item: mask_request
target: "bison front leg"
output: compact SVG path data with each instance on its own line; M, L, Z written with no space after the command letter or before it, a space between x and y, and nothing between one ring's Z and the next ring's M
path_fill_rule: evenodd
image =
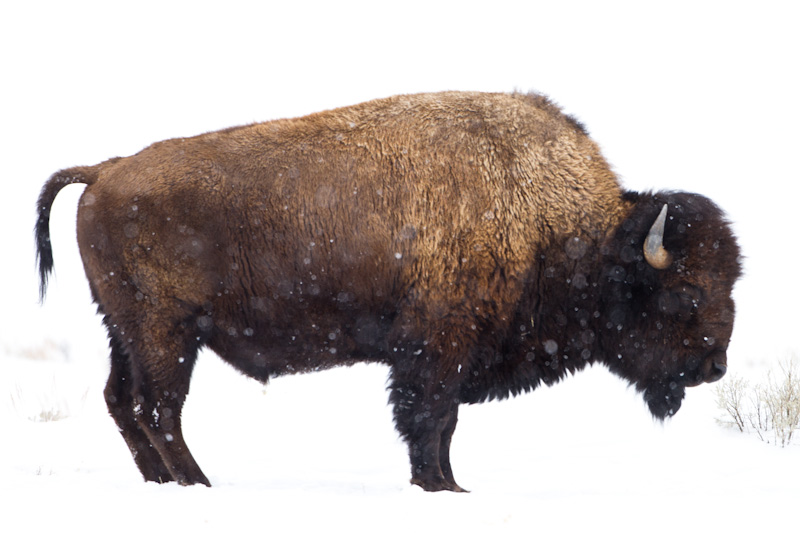
M437 382L435 386L420 380L398 379L395 368L395 374L391 389L390 401L393 405L395 423L398 431L408 444L411 467L411 483L419 486L428 491L450 490L456 492L466 492L455 482L450 461L450 443L456 426L458 406L456 397Z
M454 478L450 460L450 446L457 422L458 404L454 402L452 410L447 422L442 431L439 449L439 462L444 478L455 487L454 491L461 492L469 492L459 487Z

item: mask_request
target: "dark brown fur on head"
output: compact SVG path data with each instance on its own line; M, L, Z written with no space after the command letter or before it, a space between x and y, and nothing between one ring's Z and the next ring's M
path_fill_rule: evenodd
M626 200L635 202L628 216L602 251L604 271L600 281L605 323L599 324L606 363L614 372L632 381L644 396L653 415L660 419L673 415L680 406L685 387L715 381L724 375L727 363L726 352L733 326L734 304L730 296L733 285L741 273L739 248L722 211L710 200L700 195L674 192L662 192L655 194L627 193ZM651 224L666 203L668 213L664 235L664 247L671 254L672 262L665 270L658 270L649 266L643 258L642 245Z
M641 391L653 415L661 420L678 412L686 387L720 379L725 371L726 351L733 324L734 306L729 294L740 273L739 249L721 210L705 197L689 193L663 192L655 194L626 193L623 199L630 204L628 215L607 239L595 241L571 237L558 240L542 252L526 286L527 294L519 308L505 344L492 350L483 345L479 360L481 372L461 389L463 402L479 402L535 389L539 383L551 384L591 363L601 363ZM669 208L663 244L674 260L665 270L656 269L647 263L643 251L644 240L665 203Z

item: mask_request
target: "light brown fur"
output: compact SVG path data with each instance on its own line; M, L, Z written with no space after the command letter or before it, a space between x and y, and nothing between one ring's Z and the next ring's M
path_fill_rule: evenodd
M556 379L592 361L602 362L645 389L654 413L661 418L676 410L682 396L661 393L685 359L659 364L615 360L624 342L608 325L622 313L638 321L632 305L650 306L647 290L630 305L624 287L609 286L614 308L603 299L609 271L624 254L623 270L642 258L622 251L626 239L639 243L663 202L676 206L677 200L626 195L597 147L580 124L538 94L446 93L392 97L294 119L273 121L157 143L132 156L59 172L43 188L37 231L43 287L52 264L47 227L50 204L60 188L71 182L88 183L78 209L78 240L88 280L111 337L112 372L106 392L109 407L147 480L209 483L186 448L179 420L197 350L206 345L241 371L257 379L363 361L378 361L391 365L391 397L398 429L409 444L413 481L428 490L459 490L449 465L449 443L457 421L457 404L513 394ZM733 265L727 278L705 282L707 290L728 293L739 272L735 242L718 261ZM627 277L648 277L652 293L660 279L646 265ZM730 337L732 309L720 323L718 338ZM710 356L697 378L701 382L714 371ZM710 221L720 219L715 207L705 207ZM653 343L666 349L668 342L653 332ZM595 327L591 335L574 334L575 328ZM692 372L706 354L688 359ZM715 351L712 362L724 360L724 351ZM729 305L730 298L720 297L719 308ZM675 272L666 271L659 276L670 281ZM560 353L549 353L555 338Z

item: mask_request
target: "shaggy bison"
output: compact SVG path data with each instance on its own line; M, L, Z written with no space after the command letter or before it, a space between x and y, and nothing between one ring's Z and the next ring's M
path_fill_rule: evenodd
M426 490L461 490L454 478L448 454L460 404L503 398L551 384L591 363L601 363L641 391L653 415L660 420L678 411L686 388L723 377L734 318L731 290L740 273L739 248L721 210L705 197L679 192L626 193L582 125L539 94L444 93L392 97L294 119L277 120L153 144L135 155L56 172L42 188L36 234L42 297L53 265L48 229L50 208L60 189L73 182L86 184L78 210L78 242L90 288L110 336L111 370L105 393L108 408L146 481L210 484L184 442L180 417L198 350L206 346L243 373L264 382L276 376L362 362L378 362L390 366L389 397L397 429L408 445L413 482Z

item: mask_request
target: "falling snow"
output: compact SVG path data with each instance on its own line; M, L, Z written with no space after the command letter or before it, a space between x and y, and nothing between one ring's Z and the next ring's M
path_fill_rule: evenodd
M644 7L631 12L614 5L547 3L532 8L447 11L432 4L423 12L399 5L363 10L284 6L255 13L166 4L155 19L148 10L56 9L43 18L37 3L20 3L0 37L4 49L16 51L3 68L5 99L6 167L2 210L6 255L2 268L8 291L0 320L0 422L4 436L0 464L3 531L53 531L71 523L95 532L114 524L135 530L218 531L265 529L321 531L343 523L352 531L588 531L610 523L621 532L647 530L781 531L796 523L797 478L787 474L800 460L799 446L776 450L716 426L712 387L690 389L680 413L666 424L654 424L639 395L600 367L593 367L553 387L502 402L461 407L452 453L459 482L472 494L427 494L409 484L407 450L393 429L384 366L359 366L273 380L268 386L241 377L209 352L201 352L182 420L192 448L215 487L144 484L102 401L108 373L107 344L85 283L74 238L75 209L82 187L69 186L53 210L53 236L58 271L45 306L37 307L30 238L37 187L53 170L135 152L147 142L265 118L292 116L376 97L422 89L545 90L588 124L629 189L692 188L719 200L736 224L747 252L747 277L736 291L739 316L730 351L731 370L747 371L797 345L794 333L797 312L784 303L799 301L793 263L776 254L795 209L793 126L798 120L793 54L800 46L789 7L774 3L758 9L726 3L722 25L719 6L695 2L667 11ZM485 222L499 224L503 199L487 204ZM301 260L306 265L330 244L323 235ZM557 344L528 353L530 360L559 353ZM132 222L122 230L126 238L136 238L143 227ZM63 417L56 422L34 422L54 409ZM213 38L199 39L198 28L213 29ZM569 257L583 254L580 243L571 243ZM211 317L199 318L200 328L214 327ZM353 190L357 199L373 195ZM40 347L53 338L57 347Z

